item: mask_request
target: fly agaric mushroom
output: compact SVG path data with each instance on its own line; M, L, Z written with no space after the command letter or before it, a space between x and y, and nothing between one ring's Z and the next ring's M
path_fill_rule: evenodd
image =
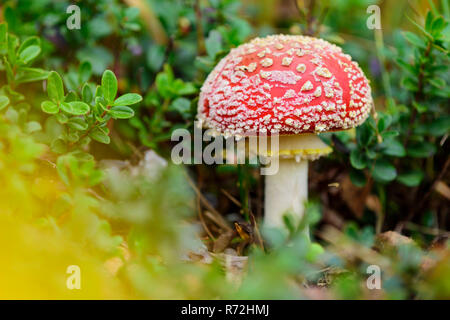
M283 214L289 211L299 221L304 214L304 202L307 198L307 182L308 160L314 160L333 151L317 135L322 132L343 130L352 128L364 122L368 115L372 105L371 91L368 80L356 62L352 61L348 54L344 54L340 48L324 40L305 36L275 35L262 38L257 38L232 50L227 56L222 59L210 74L202 87L198 107L198 119L201 124L224 136L279 135L279 152L268 152L268 156L279 157L279 169L277 173L266 177L265 190L265 222L267 226L277 227L283 225Z

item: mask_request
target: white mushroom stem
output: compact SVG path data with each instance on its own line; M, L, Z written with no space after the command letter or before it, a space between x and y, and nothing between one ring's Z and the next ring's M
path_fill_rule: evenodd
M330 153L331 149L314 134L303 134L305 135L279 136L279 146L278 150L272 149L270 153L272 160L279 155L279 166L278 170L275 174L266 176L265 189L265 225L271 227L284 227L283 215L290 214L296 224L300 222L304 214L304 210L305 202L308 197L308 161L317 159L322 155Z
M289 213L297 224L304 215L304 203L307 199L308 195L308 160L302 160L297 162L293 159L280 159L278 173L266 176L265 187L265 225L272 227L280 227L284 226L283 215Z

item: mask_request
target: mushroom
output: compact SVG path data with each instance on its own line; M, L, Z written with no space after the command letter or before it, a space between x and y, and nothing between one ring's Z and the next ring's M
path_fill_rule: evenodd
M265 225L272 227L279 227L283 225L283 215L289 211L298 222L303 216L307 190L308 161L316 159L333 151L317 136L323 132L343 130L355 127L365 121L373 104L369 82L356 62L352 61L350 56L342 52L341 48L321 39L305 36L273 35L263 38L257 38L232 50L227 56L222 59L209 75L202 87L198 107L198 119L201 124L225 136L237 136L266 135L272 138L276 136L279 140L278 153L275 149L261 155L279 158L279 169L277 173L266 177L265 188Z

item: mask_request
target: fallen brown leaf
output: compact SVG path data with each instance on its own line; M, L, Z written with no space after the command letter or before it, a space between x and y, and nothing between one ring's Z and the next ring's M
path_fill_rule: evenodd
M442 181L439 181L436 183L435 190L447 199L450 200L450 188L447 184Z
M351 181L348 175L346 175L341 182L341 191L342 197L345 202L352 212L357 218L361 218L366 204L366 198L368 197L370 190L370 185L366 183L366 186L362 188L356 187Z
M214 241L213 250L214 253L219 253L224 251L229 245L231 241L235 235L235 232L233 231L228 231L223 233L216 239L218 240Z
M388 231L377 235L375 243L375 248L381 251L383 251L397 248L398 246L408 244L413 244L414 242L411 238L404 236L397 232L393 231Z

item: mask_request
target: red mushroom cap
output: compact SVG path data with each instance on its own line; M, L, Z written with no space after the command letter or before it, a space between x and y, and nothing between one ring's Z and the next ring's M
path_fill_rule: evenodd
M223 58L209 75L201 90L198 108L198 118L203 126L213 129L219 133L227 136L231 135L280 134L284 135L342 130L354 127L362 123L368 116L372 103L371 91L368 80L356 62L352 61L350 56L342 52L341 48L321 39L303 36L275 35L264 38L257 38L232 50L227 56Z

